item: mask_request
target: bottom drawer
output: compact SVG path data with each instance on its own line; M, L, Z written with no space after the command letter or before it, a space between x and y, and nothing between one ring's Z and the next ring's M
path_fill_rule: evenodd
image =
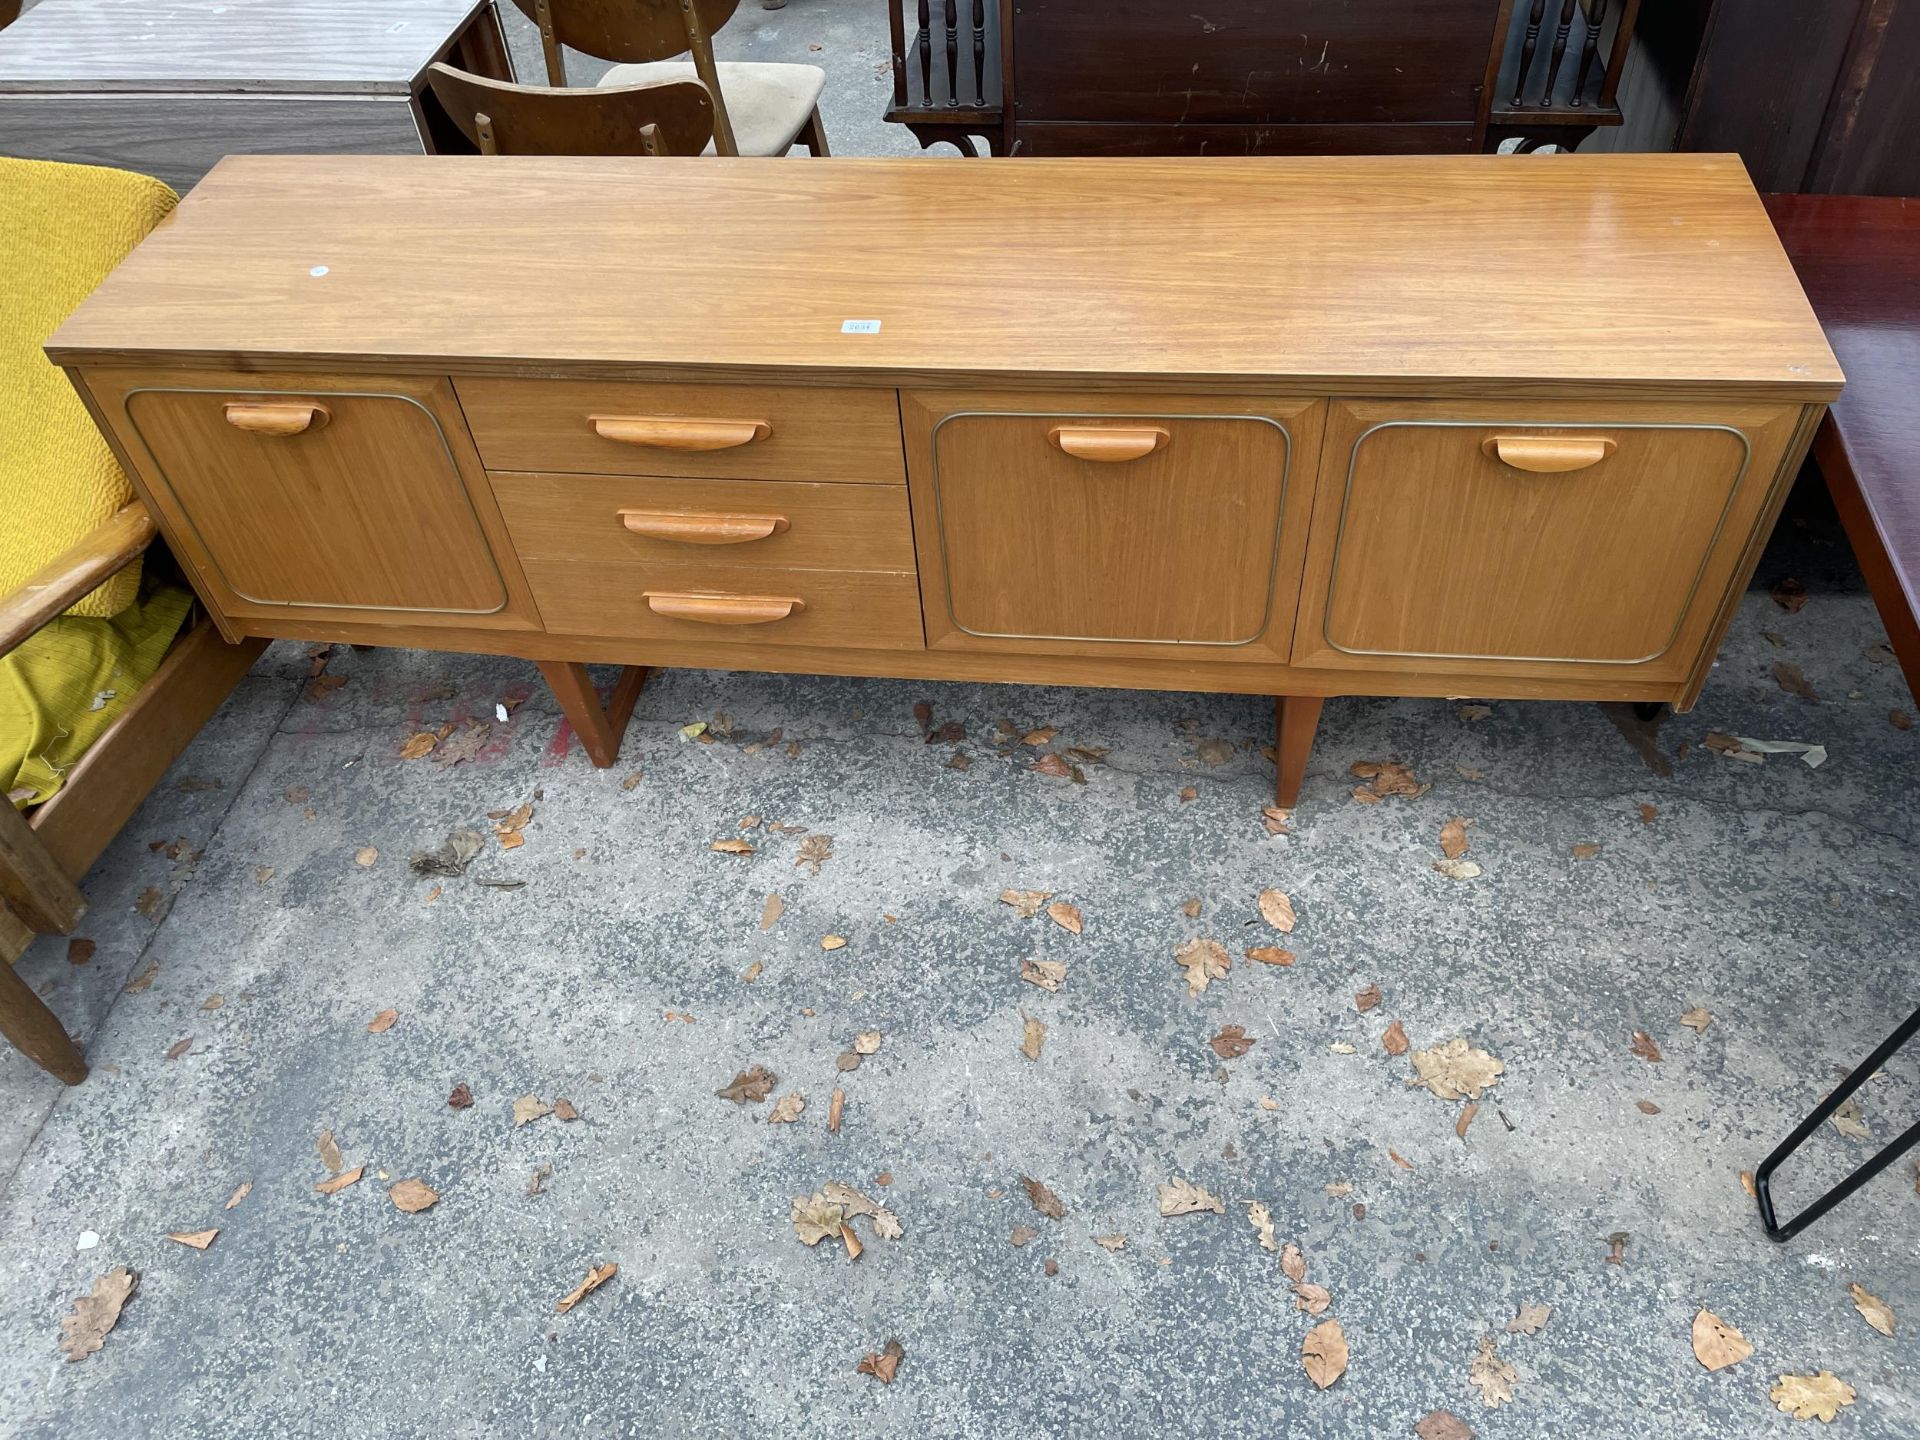
M609 567L556 558L527 558L522 562L548 632L687 641L704 638L719 643L921 650L924 642L916 574L911 572L790 569L757 565L728 565L697 561Z

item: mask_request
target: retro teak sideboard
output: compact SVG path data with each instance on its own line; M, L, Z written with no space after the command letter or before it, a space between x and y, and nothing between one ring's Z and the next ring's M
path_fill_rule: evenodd
M1185 689L1278 696L1278 802L1294 803L1323 697L1342 693L1630 699L1692 705L1820 414L1843 380L1745 173L1733 156L998 161L235 157L220 165L51 340L224 633L505 653L537 661L596 763L610 764L648 665ZM585 664L628 666L604 703Z

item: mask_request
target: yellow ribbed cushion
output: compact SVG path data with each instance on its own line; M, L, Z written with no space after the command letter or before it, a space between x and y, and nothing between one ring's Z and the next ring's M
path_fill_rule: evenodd
M133 496L129 484L67 378L45 358L41 347L62 322L178 201L171 188L146 176L105 168L0 157L0 593L10 591L97 526ZM136 561L72 607L68 615L109 617L132 603L139 590L140 566Z

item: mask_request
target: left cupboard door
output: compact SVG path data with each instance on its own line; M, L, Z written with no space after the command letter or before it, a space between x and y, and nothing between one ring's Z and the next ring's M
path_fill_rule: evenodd
M103 374L85 375L97 412L116 434L169 532L220 611L270 621L277 616L532 628L531 605L450 387L445 380L382 377L357 384L339 377Z

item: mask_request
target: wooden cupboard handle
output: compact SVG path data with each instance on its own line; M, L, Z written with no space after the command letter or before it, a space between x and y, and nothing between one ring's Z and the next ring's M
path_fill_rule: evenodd
M1083 460L1109 463L1129 461L1146 456L1164 447L1170 438L1168 430L1158 427L1124 428L1057 426L1049 432L1049 440L1064 453Z
M764 624L788 618L804 609L804 602L798 598L779 597L645 592L644 597L653 612L666 617L710 624L731 625Z
M769 515L662 512L623 510L617 512L625 528L639 536L684 544L707 545L740 544L767 538L786 531L790 523L785 517Z
M248 402L228 402L224 408L225 420L232 426L246 432L271 436L289 436L321 428L330 420L330 412L327 407L316 402L296 401L252 401Z
M1516 469L1536 473L1561 473L1587 468L1609 457L1616 449L1616 442L1606 437L1565 437L1496 435L1485 440L1482 445L1483 453Z
M769 437L772 428L766 421L697 419L677 417L628 417L595 415L588 417L591 428L602 438L619 443L688 452L709 451L737 448Z

